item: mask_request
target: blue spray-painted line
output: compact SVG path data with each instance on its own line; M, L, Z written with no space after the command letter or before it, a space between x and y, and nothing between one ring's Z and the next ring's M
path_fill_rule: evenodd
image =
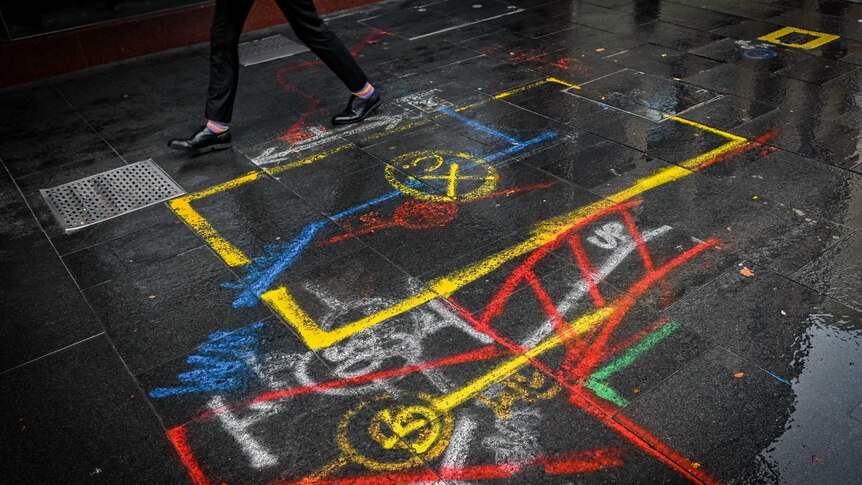
M267 290L279 275L290 267L311 242L319 231L329 223L331 219L325 219L308 224L295 239L286 245L279 245L279 249L273 248L267 248L268 256L255 259L254 264L240 285L234 284L228 285L232 287L247 287L233 303L234 308L255 306L258 300L258 296ZM358 205L332 216L331 220L337 220L348 216L389 200L403 196L402 192L396 190L362 204ZM409 185L419 184L414 182Z
M159 387L150 392L149 396L155 398L163 398L176 395L199 393L222 393L235 391L245 388L252 373L247 360L254 356L257 350L258 338L257 331L264 326L264 322L257 322L249 326L232 332L214 332L209 335L207 342L197 346L197 353L188 357L185 362L198 368L178 374L178 379L184 385L172 387Z
M756 368L757 367L764 372L768 374L777 380L785 384L790 385L791 385L791 383L784 379L761 367L755 364Z
M524 149L530 146L557 136L557 132L548 132L532 139L522 142L517 145L495 153L483 158L483 161L487 162L491 162L497 159Z
M255 259L249 267L249 272L240 281L223 284L223 286L243 290L239 297L232 304L234 308L255 306L259 300L259 296L268 289L279 275L290 267L311 242L320 230L333 220L337 220L351 215L378 204L405 195L400 191L396 190L365 203L353 207L326 219L314 222L306 226L294 240L286 244L273 245L266 248L266 255ZM482 161L491 162L507 155L515 153L535 144L557 136L556 132L550 132L522 142L443 107L440 111L461 121L476 129L514 144L514 146L484 157ZM422 185L418 180L410 179L405 184L411 187Z
M501 139L513 144L520 144L520 141L512 137L474 120L467 118L460 114L448 108L440 108L438 111L458 120L463 122L478 131L483 132L496 138Z

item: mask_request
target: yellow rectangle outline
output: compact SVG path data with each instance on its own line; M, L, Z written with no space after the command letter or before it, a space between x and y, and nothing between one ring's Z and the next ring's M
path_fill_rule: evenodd
M235 188L258 179L265 174L273 175L316 162L353 146L353 144L347 143L293 162L260 171L254 171L243 176L196 193L190 194L171 200L168 204L180 218L188 225L231 267L244 266L252 261L245 253L221 236L209 222L192 207L191 202ZM447 116L441 113L429 117L369 136L363 141L371 141L427 124ZM554 78L550 77L539 81L494 95L492 99L502 99L516 93L552 82L571 88L580 89L579 86ZM460 112L488 102L484 100L456 108L455 111Z
M832 41L839 39L840 37L836 35L803 29L791 26L787 26L758 38L760 40L788 47L802 49L814 49ZM780 41L781 37L794 33L798 33L818 37L804 44L799 44L787 43Z
M310 349L323 349L398 315L406 312L440 296L447 297L462 287L491 272L508 261L528 253L551 241L591 214L632 198L654 188L687 176L704 161L731 151L745 144L748 140L742 137L676 116L668 116L673 120L724 137L730 141L710 151L687 160L679 165L672 165L638 181L630 187L596 202L566 214L538 223L533 235L524 241L496 253L480 261L433 280L427 284L429 288L411 296L394 305L335 329L326 331L304 311L284 286L263 293L261 297L283 320L295 328ZM265 171L255 171L233 180L171 201L170 207L195 231L231 266L240 266L251 262L247 256L219 235L205 219L191 207L191 202L256 180L266 173L275 174L315 162L354 145L347 144ZM549 83L580 89L575 85L553 78L549 78L494 95L495 100ZM481 101L455 109L461 111L485 103ZM374 136L381 137L406 128L400 127ZM436 117L423 120L426 124Z

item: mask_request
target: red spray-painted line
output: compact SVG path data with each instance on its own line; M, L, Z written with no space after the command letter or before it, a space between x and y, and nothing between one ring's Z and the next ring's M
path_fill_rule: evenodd
M524 276L524 278L533 290L536 297L539 301L542 308L545 313L558 333L564 333L570 326L554 304L550 296L544 287L539 281L538 277L531 271Z
M190 446L187 441L187 429L183 426L178 426L167 431L169 440L173 445L180 457L188 472L190 477L195 485L210 485L211 483L202 470L194 456Z
M705 161L699 165L693 170L696 172L701 171L710 166L733 157L751 149L764 146L768 141L776 137L780 134L781 130L780 128L776 128L767 132L756 139L737 148L729 151L711 159Z
M344 234L319 242L315 246L320 247L337 243L347 239L385 229L396 227L403 227L409 229L418 230L444 226L453 220L458 211L459 202L439 202L417 201L412 199L405 202L396 209L392 219L348 233ZM555 184L551 182L513 188L490 193L484 196L460 202L461 204L498 197L505 197L519 193L547 188ZM411 222L411 218L419 222Z
M579 352L583 356L570 377L576 379L585 379L593 370L604 353L610 338L626 313L651 286L661 280L671 271L710 247L717 245L718 241L714 239L708 239L672 259L661 267L649 272L643 279L636 283L624 294L618 300L615 306L617 309L614 313L602 327L598 335L590 345L590 350ZM575 358L573 354L567 357Z
M624 419L617 413L617 409L603 402L595 403L580 394L586 391L580 386L575 386L566 378L561 379L559 373L553 371L541 362L533 361L532 364L571 390L570 402L586 411L639 448L663 462L694 482L699 482L711 485L719 482L703 471L688 466L692 462L674 451L650 433L626 419L623 425L612 417L616 414L620 420ZM702 250L711 245L707 242L681 255L636 283L632 287L647 287L657 281L656 274L666 275L670 271L699 253L698 249ZM654 329L667 323L668 319L660 319L648 328L614 347L611 352L605 353L599 361L603 361L617 352L637 343ZM610 319L621 319L630 309L632 305L623 305L618 301L611 304L615 310ZM632 298L628 294L624 294L618 300L627 300ZM497 339L499 335L491 332L490 337Z
M638 426L620 414L613 417L609 413L585 398L573 389L570 395L570 402L581 408L618 433L640 449L653 456L674 469L693 482L698 482L710 485L719 485L717 480L701 470L690 466L691 461L675 452L646 430ZM619 418L622 423L615 420Z
M196 421L206 420L214 416L235 410L247 408L257 403L285 399L291 397L363 384L442 367L491 359L510 354L508 350L501 349L494 345L488 345L475 350L419 364L347 378L306 386L284 389L260 394L252 399L209 410L193 418Z
M526 281L533 289L548 317L552 322L560 335L564 345L571 347L571 341L581 339L576 333L566 331L568 325L558 312L544 289L539 283L533 269L536 264L587 225L612 213L625 212L630 208L641 204L643 200L633 200L617 204L592 214L559 235L556 239L533 251L527 259L513 271L509 275L499 290L494 294L480 319L450 298L449 300L458 311L475 329L488 335L514 352L518 352L521 347L498 334L491 325L492 320L501 315L510 298L522 281Z
M492 297L481 318L475 319L481 328L489 330L491 320L501 315L508 301L518 286L528 275L533 273L533 267L550 253L560 247L572 234L576 234L580 229L593 222L612 213L616 213L641 204L643 200L634 200L632 201L624 202L594 213L574 225L568 230L562 233L554 240L537 249L518 267L511 273L498 292ZM576 339L577 335L567 337L567 339Z
M304 128L308 118L320 108L321 103L320 99L312 97L303 92L299 89L289 89L285 86L283 86L286 90L295 92L306 98L308 102L306 109L292 125L285 134L281 136L281 140L291 144L293 144L309 137L301 133Z
M715 240L709 240L698 245L673 259L658 269L648 271L646 275L615 301L612 305L615 310L592 344L595 348L589 352L585 352L586 339L580 342L581 352L584 356L583 362L587 362L583 367L590 370L614 354L634 344L647 335L654 328L666 323L667 319L661 319L633 337L617 345L609 352L604 351L607 341L617 325L633 306L637 298L653 285L664 280L666 274L714 244ZM691 462L675 452L645 430L628 421L623 425L610 417L618 410L605 406L600 407L581 395L577 390L584 391L582 387L572 385L571 379L552 371L540 361L531 363L572 390L571 402L584 409L647 453L652 455L690 479L709 484L718 482L703 471L686 466ZM470 315L469 321L480 331L484 332L508 348L508 341L493 332L489 321L479 321ZM569 339L567 334L572 333L570 329L560 336L564 341ZM647 254L645 265L651 269L652 263ZM462 307L461 312L467 316L471 313ZM504 287L501 291L510 291L504 282ZM567 359L577 354L569 352ZM582 375L581 371L574 375Z
M516 194L549 188L555 185L557 182L545 182L547 183L542 183L517 187L492 192L482 196L463 201L463 203L468 203L483 200L491 199L499 197L505 197Z
M670 317L662 317L657 320L634 335L616 345L603 357L602 362L630 347L635 345L647 336L670 322Z
M551 456L543 456L523 462L456 467L448 466L440 468L436 473L428 468L405 472L332 478L309 479L287 482L276 482L269 485L397 485L421 482L435 482L439 480L471 480L475 481L509 479L531 467L541 467L547 475L571 475L589 473L607 468L623 466L622 450L617 447L584 452L572 452Z
M375 224L319 242L315 247L320 247L333 244L357 236L375 232L379 230L397 227L414 230L419 230L445 226L455 219L459 209L457 204L453 202L435 202L410 199L401 204L395 211L391 220L379 222Z
M644 265L646 271L651 271L653 268L653 264L652 259L640 232L635 223L633 218L629 212L625 210L622 214L625 224L630 234L633 238L636 247L643 261Z
M583 279L596 306L603 307L605 303L604 299L598 288L597 280L600 276L598 272L591 263L582 244L579 236L575 235L567 240L578 265L582 273Z
M451 297L448 297L447 300L459 316L466 320L476 331L483 333L491 338L514 354L523 354L528 349L516 343L512 340L497 333L493 328L483 327L473 314L473 313L461 305Z

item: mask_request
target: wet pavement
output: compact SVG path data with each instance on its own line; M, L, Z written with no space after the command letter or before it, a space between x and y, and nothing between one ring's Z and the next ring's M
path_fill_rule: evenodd
M337 14L328 19L382 92L387 103L363 124L334 128L327 121L347 98L337 79L308 52L242 69L231 149L194 158L169 151L164 142L198 128L208 78L205 45L93 69L1 92L0 261L3 276L0 375L1 458L3 483L385 484L428 483L675 483L855 484L862 478L862 6L841 1L646 0L385 2ZM186 194L77 231L65 233L39 191L143 160L154 160ZM281 27L248 34L249 39L292 33Z

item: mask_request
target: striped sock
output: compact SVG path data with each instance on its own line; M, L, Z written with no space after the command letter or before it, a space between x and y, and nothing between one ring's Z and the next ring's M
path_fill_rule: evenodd
M353 92L352 94L362 99L368 99L372 97L375 93L375 89L370 83L366 82L362 89L356 92Z
M209 131L215 134L220 134L228 131L229 127L229 123L223 123L211 120L208 120L206 127Z

